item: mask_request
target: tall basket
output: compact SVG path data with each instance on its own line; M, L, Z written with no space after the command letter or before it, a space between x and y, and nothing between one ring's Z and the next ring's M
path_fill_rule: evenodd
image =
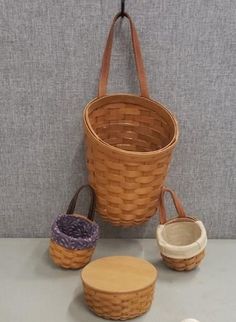
M178 129L177 122L173 114L164 106L158 102L150 99L138 36L134 25L129 15L125 12L124 16L128 19L130 27L137 72L140 84L141 96L121 93L110 95L106 93L115 24L121 15L115 15L108 37L103 57L99 84L98 97L87 104L84 111L84 123L87 151L87 163L90 184L95 189L97 197L97 210L100 215L114 225L123 226L131 226L143 223L156 213L159 203L160 192L165 180L173 151L178 139Z

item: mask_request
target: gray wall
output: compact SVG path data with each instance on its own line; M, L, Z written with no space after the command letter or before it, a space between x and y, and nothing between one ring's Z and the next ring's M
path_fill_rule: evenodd
M64 211L76 187L86 181L83 140L82 113L85 104L96 95L101 56L112 17L119 9L120 1L102 0L0 0L0 59L1 81L0 168L0 236L15 237L48 236L50 223L57 213ZM205 222L210 237L221 238L236 238L235 198L236 194L235 173L236 118L235 111L235 48L232 43L235 38L235 14L236 8L234 0L148 0L127 0L127 10L132 16L139 31L149 80L151 96L169 106L179 120L181 133L168 178L169 185L177 191L188 211L199 216ZM122 23L117 29L112 71L110 79L110 91L138 92L126 23ZM137 228L129 229L112 228L99 220L103 236L126 237L153 237L158 216L147 224ZM81 200L82 205L87 198L84 194Z

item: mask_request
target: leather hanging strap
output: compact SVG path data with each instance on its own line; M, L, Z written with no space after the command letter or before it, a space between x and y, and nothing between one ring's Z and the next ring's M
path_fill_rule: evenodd
M67 210L66 214L73 214L75 209L78 197L80 193L84 188L88 188L90 192L90 204L88 213L87 218L93 221L95 212L95 206L96 198L95 193L93 189L90 185L83 185L77 190L70 203Z
M132 21L130 16L126 13L122 14L128 19L130 26L131 35L134 54L137 72L139 80L141 96L149 98L148 88L147 83L146 75L143 62L140 44L137 32L135 27ZM106 46L104 51L100 76L98 93L98 97L106 96L107 88L108 78L110 67L110 63L111 57L114 32L116 22L121 16L120 12L114 17L107 40Z
M182 205L181 202L177 196L175 192L174 193L171 189L164 187L163 187L161 192L160 199L159 214L160 212L160 222L161 224L165 224L167 221L167 217L166 210L164 202L165 193L168 192L169 192L171 196L175 206L179 218L186 218L186 214Z

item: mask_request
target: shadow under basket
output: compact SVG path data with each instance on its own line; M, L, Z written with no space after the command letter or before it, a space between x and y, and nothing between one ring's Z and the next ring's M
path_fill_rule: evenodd
M51 231L51 238L49 246L49 253L54 263L60 267L72 269L78 269L83 267L90 261L95 249L97 238L98 240L99 230L98 225L93 221L95 205L95 194L93 190L89 185L85 185L78 190L71 201L66 214L59 215L53 223ZM88 218L77 214L73 214L78 196L79 192L85 187L89 187L91 194L91 201Z
M181 203L174 192L167 188L163 188L160 201L160 224L157 229L157 241L159 245L162 258L166 265L170 268L179 271L190 271L198 266L204 257L205 253L205 249L207 242L207 237L205 228L202 222L195 218L187 216L186 215ZM179 217L166 221L166 213L164 203L164 196L165 192L169 192L171 195Z

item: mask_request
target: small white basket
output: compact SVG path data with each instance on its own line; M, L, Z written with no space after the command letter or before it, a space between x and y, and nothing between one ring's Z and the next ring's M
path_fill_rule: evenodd
M207 242L207 236L205 228L202 222L196 218L187 216L182 206L180 201L172 190L165 187L162 190L160 200L160 224L157 229L157 240L162 257L167 266L175 270L182 271L191 270L198 266L204 256ZM167 221L166 211L164 201L165 192L169 192L173 200L178 216L178 217Z

